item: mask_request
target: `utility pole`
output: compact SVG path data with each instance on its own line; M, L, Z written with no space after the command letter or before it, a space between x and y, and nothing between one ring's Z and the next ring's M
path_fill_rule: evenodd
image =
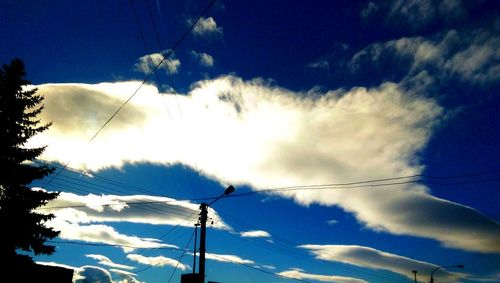
M446 266L442 267L444 266L439 266L437 267L431 271L430 283L434 283L434 273L440 269L445 268L464 268L464 265L463 264L459 264L459 265Z
M208 207L220 199L230 194L235 191L235 187L231 186L227 187L222 195L216 198L208 204L203 202L200 206L200 215L199 219L200 223L195 225L195 232L197 236L197 228L199 224L200 229L199 268L199 272L196 274L196 237L195 240L193 272L194 273L184 274L181 277L181 283L205 283L205 264L206 242L206 223L208 219Z
M196 272L196 261L197 245L197 234L198 226L201 224L197 223L193 226L195 226L195 234L194 249L194 253L193 270L193 274L197 273Z
M199 270L200 276L204 281L205 275L205 264L206 242L206 223L208 216L208 204L204 203L203 202L200 206L201 213L200 214L200 221L201 225L200 234L200 245Z

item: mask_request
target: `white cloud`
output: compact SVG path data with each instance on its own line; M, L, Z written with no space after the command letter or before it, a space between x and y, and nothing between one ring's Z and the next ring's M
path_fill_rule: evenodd
M75 271L73 283L78 283L93 282L106 283L113 283L112 278L109 272L106 270L102 268L94 266L82 266L80 270L76 271ZM79 279L75 280L75 277Z
M115 269L109 269L109 271L118 275L119 276L115 276L113 282L116 283L141 283L141 281L140 281L135 278L137 275L131 272Z
M201 52L197 52L193 50L192 49L191 54L198 62L201 66L207 67L211 67L213 66L215 62L214 58L210 55L206 53Z
M107 283L141 283L134 277L138 275L131 272L112 268L109 271L99 267L93 266L88 266L76 267L58 263L52 262L35 262L38 264L52 266L61 267L74 270L72 282L77 283L94 282ZM110 272L120 275L113 280Z
M58 263L54 262L48 262L36 261L37 264L49 266L62 267L62 268L71 269L75 271L82 269L79 267L72 266L65 264Z
M431 0L396 0L392 2L391 7L390 16L400 18L414 26L421 26L426 24L430 21L435 17L435 8Z
M103 255L95 254L88 254L85 256L96 260L97 260L99 264L104 265L115 268L125 269L130 270L136 268L131 266L120 264L114 263L112 260L107 257Z
M138 275L132 272L128 271L127 271L116 269L110 268L112 269L109 269L110 272L114 272L115 273L125 275L136 276Z
M454 76L473 83L483 83L494 82L500 78L500 53L496 48L500 43L500 36L488 30L479 29L471 32L459 32L454 30L438 35L433 39L421 37L405 37L395 40L373 44L354 55L350 62L350 66L353 71L369 68L386 66L387 61L398 62L397 60L410 60L408 75L412 76L424 70L431 71L433 76L446 78L450 76Z
M191 268L189 266L178 262L179 261L174 259L161 256L149 257L137 254L128 254L127 257L129 259L145 265L155 266L159 266L159 267L167 265L170 266L174 267L178 265L178 268L182 270L186 270Z
M418 154L427 144L434 126L442 111L435 101L404 90L394 83L385 83L370 89L359 87L348 90L334 90L323 93L314 90L309 93L297 93L267 83L260 79L245 81L237 77L226 76L216 79L197 82L188 94L175 97L170 94L159 95L156 88L147 84L100 134L95 142L87 146L87 140L140 82L103 83L94 85L76 84L51 84L38 86L39 92L46 97L42 120L55 122L51 129L33 138L28 146L48 145L43 158L64 163L71 159L73 165L93 170L122 166L127 163L149 162L166 166L179 163L198 168L203 174L224 184L248 184L256 189L311 184L339 183L422 173L423 167L419 162ZM386 188L279 192L274 195L290 198L303 205L315 203L329 206L336 205L353 214L362 224L371 229L401 235L410 235L434 239L449 247L482 252L500 252L500 225L471 208L431 196L426 187L418 185L402 185ZM183 119L165 114L164 104L178 103L183 113Z
M110 195L96 195L92 194L84 195L62 192L57 199L53 200L43 207L43 212L55 213L56 219L67 221L73 223L110 222L122 222L141 223L157 225L179 225L187 227L191 227L198 221L199 205L186 201L179 201L171 198L145 195L130 195L126 196ZM211 227L222 229L229 229L213 208L209 208L209 217L215 222Z
M419 275L427 278L430 276L430 272L439 266L422 261L415 260L410 258L385 252L368 247L353 245L303 245L299 247L309 250L316 258L327 261L339 262L359 266L365 268L388 270L406 277L413 280L413 275L410 270L418 270ZM466 274L458 273L452 273L442 269L439 276L441 281L446 282L456 282L462 278L466 277Z
M332 220L328 220L327 223L329 225L334 225L338 223L338 220L330 219Z
M378 11L379 11L380 7L373 2L371 1L367 3L366 4L360 13L361 18L365 19L369 17Z
M215 261L231 263L242 264L255 264L254 260L244 259L235 255L220 254L212 253L205 253L206 259L214 260Z
M253 231L249 231L241 232L240 235L242 237L249 237L253 238L257 237L268 238L272 236L267 232L262 230L255 230Z
M462 18L466 13L466 5L463 5L462 0L440 0L436 1L432 0L395 0L390 3L388 19L393 22L399 25L406 24L410 27L415 28L419 28L427 26L436 21L440 20L445 23Z
M197 24L195 26L193 30L193 34L202 36L211 35L222 35L223 32L222 27L218 27L216 22L212 17L204 18L206 17L201 17Z
M180 60L178 59L172 54L168 58L164 60L164 55L166 53L165 51L161 53L154 53L145 55L139 58L137 62L134 66L136 71L139 71L145 74L150 74L156 66L162 62L160 66L156 69L161 70L161 69L166 70L171 74L177 73L179 68L181 64Z
M276 274L289 278L300 279L298 280L307 279L314 280L324 282L348 283L367 283L367 281L351 277L340 276L330 275L323 275L306 273L299 269L290 269L292 270L283 271Z
M318 69L328 70L330 68L330 64L327 60L323 59L322 59L315 61L306 65L307 68Z
M69 222L63 219L56 218L47 223L47 226L52 227L56 230L61 231L59 236L61 239L72 240L76 240L95 243L102 243L121 246L126 253L134 250L137 248L159 248L168 247L177 248L176 246L162 243L158 239L144 238L122 234L115 230L113 227L105 225L81 225Z

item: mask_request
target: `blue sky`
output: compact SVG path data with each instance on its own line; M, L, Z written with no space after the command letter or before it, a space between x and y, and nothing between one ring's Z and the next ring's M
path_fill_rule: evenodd
M207 281L232 282L412 282L415 269L420 283L429 281L430 271L439 266L465 265L464 269L446 268L436 273L436 282L500 282L500 254L499 133L500 26L498 1L422 0L356 1L216 1L145 85L140 84L210 2L192 1L3 1L0 5L0 61L6 63L16 56L25 62L28 78L46 98L42 121L54 121L51 129L31 140L28 146L48 145L40 162L51 162L61 172L32 185L43 189L62 191L60 198L43 209L57 215L50 225L61 231L55 255L35 257L36 261L75 268L75 281L151 282L180 281L180 274L193 271L192 251L182 254L186 245L193 250L193 228L201 199L220 195L228 185L236 186L236 196L223 199L213 205L207 243ZM97 131L138 88L138 92L92 140ZM341 185L369 180L380 181L351 185ZM379 180L419 175L411 178Z

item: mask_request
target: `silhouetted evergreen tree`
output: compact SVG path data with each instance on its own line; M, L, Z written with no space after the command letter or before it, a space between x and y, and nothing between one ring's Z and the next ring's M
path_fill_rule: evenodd
M43 109L42 101L44 97L36 94L37 89L25 90L25 86L31 83L25 79L24 65L20 59L15 59L8 65L4 65L0 71L0 223L1 227L0 256L0 263L18 267L24 264L30 264L33 260L25 253L44 254L52 254L55 250L54 246L46 245L44 241L56 237L59 232L45 226L45 222L53 218L53 214L44 214L33 211L37 208L56 198L59 193L51 193L40 190L33 190L27 187L33 180L41 179L52 172L53 168L45 166L36 166L32 162L44 151L45 147L35 148L28 148L24 147L29 138L49 128L50 124L40 125L40 121L37 117ZM19 250L24 253L18 254Z

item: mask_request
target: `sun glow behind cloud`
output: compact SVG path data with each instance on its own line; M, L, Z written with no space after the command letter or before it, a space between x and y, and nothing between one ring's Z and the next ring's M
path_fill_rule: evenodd
M50 84L37 86L46 99L46 110L42 116L44 121L54 121L53 127L45 133L33 138L31 145L49 145L44 155L45 159L64 163L71 159L72 165L98 171L111 166L119 168L127 163L150 162L165 165L180 164L196 167L207 176L222 183L248 184L257 189L282 186L354 181L422 173L423 166L419 164L417 155L425 146L432 134L433 127L443 111L434 101L402 88L396 83L384 83L377 87L368 89L360 87L349 90L337 90L325 92L294 92L272 85L261 79L246 81L233 76L226 76L216 79L197 82L187 95L159 94L155 87L146 84L134 99L115 118L93 143L87 146L87 140L139 83L135 82L105 83L93 85L77 84ZM423 185L401 185L388 188L281 192L276 194L293 199L300 204L337 205L351 213L368 228L400 235L411 235L435 239L450 247L483 252L500 251L500 227L496 222L468 207L433 197ZM164 109L178 104L177 112ZM448 215L457 215L452 220Z

